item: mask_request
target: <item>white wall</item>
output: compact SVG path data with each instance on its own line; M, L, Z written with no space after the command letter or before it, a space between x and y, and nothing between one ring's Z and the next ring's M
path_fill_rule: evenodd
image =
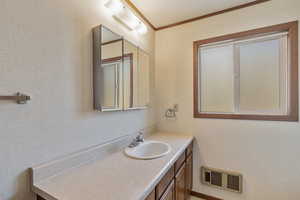
M93 111L92 102L92 39L91 30L95 25L103 24L145 49L153 55L154 51L154 32L150 30L148 34L143 36L130 32L114 20L103 6L104 0L0 0L0 94L5 95L12 94L18 91L23 92L32 96L32 101L26 105L18 105L9 101L0 103L0 199L8 200L28 200L34 198L30 193L28 168L89 146L101 143L123 135L133 133L141 128L154 124L153 111L136 111L112 113L101 113Z
M300 158L300 127L299 123L286 122L248 121L212 119L193 119L193 41L252 29L296 20L300 20L300 0L273 0L269 2L187 24L156 32L155 39L155 69L155 82L157 101L157 118L160 119L159 130L193 133L196 137L196 148L194 171L194 190L229 200L277 200L300 199ZM201 184L199 170L202 165L241 172L244 176L244 191L241 195L233 193L210 188ZM179 103L179 113L176 121L164 121L163 115L166 108L175 103Z

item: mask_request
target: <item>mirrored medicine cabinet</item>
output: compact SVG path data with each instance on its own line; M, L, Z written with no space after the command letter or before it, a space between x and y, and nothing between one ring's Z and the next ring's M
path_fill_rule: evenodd
M150 57L148 53L119 35L113 32L101 24L93 29L93 85L94 105L94 109L102 112L131 110L142 109L146 109L149 103L149 89Z

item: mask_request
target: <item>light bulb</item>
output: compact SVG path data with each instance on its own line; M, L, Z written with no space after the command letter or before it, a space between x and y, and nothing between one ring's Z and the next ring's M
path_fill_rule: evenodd
M113 15L117 15L122 12L122 11L124 8L124 6L120 0L110 0L106 2L105 5L106 8L110 9L110 11L111 11Z
M140 22L138 26L137 26L135 30L140 34L143 34L147 33L148 30L147 27L144 23Z
M129 9L123 4L121 0L108 0L105 4L104 6L109 9L112 13L113 16L115 17L121 22L130 30L134 30L140 34L144 34L147 33L148 30L146 25Z
M139 18L134 15L131 10L127 9L124 9L124 12L120 13L118 16L126 25L130 27L130 29L134 30L137 26L139 26L140 21Z

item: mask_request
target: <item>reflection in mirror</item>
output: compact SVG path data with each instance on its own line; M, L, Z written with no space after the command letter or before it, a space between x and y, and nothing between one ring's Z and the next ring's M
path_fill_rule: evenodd
M122 62L119 60L107 62L107 64L104 60L102 66L103 76L103 89L102 104L105 110L106 109L115 109L120 108L120 102L119 95L121 91L120 90L119 85L120 75L121 63Z
M122 79L122 38L118 35L112 32L106 28L102 26L102 31L101 54L101 65L102 85L101 83L102 91L101 99L102 105L102 109L115 110L122 110L122 85L121 87Z
M108 111L121 110L123 109L122 92L122 88L120 85L122 82L122 71L123 41L122 37L114 33L105 27L100 25L93 29L93 65L94 63L93 72L93 81L94 109L101 111Z
M135 107L134 103L136 98L137 98L137 76L138 56L138 47L126 40L124 40L124 61L123 65L124 81L124 109L126 110Z
M150 64L149 55L144 51L128 41L124 39L124 62L123 66L124 80L124 110L131 109L138 109L145 108L149 103L149 68Z
M115 111L137 109L145 109L149 103L149 55L144 51L140 49L135 45L124 39L103 26L98 26L93 29L93 59L94 69L93 76L94 82L93 86L94 98L94 109L101 111Z

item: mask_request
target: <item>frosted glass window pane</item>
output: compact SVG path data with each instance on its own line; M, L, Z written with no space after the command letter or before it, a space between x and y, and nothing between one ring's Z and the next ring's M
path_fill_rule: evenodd
M201 96L200 101L200 112L233 112L234 110L234 63L233 45L228 45L226 46L222 46L210 48L200 48L200 57L201 63L200 70L200 92Z
M116 79L115 81L116 72L115 70L116 64L108 64L103 66L103 92L104 90L103 97L103 103L104 107L109 108L113 108L115 107L116 97Z
M278 111L280 107L280 45L279 40L271 40L269 41L265 41L245 44L240 46L240 112L246 111L253 112L258 111L263 112Z

